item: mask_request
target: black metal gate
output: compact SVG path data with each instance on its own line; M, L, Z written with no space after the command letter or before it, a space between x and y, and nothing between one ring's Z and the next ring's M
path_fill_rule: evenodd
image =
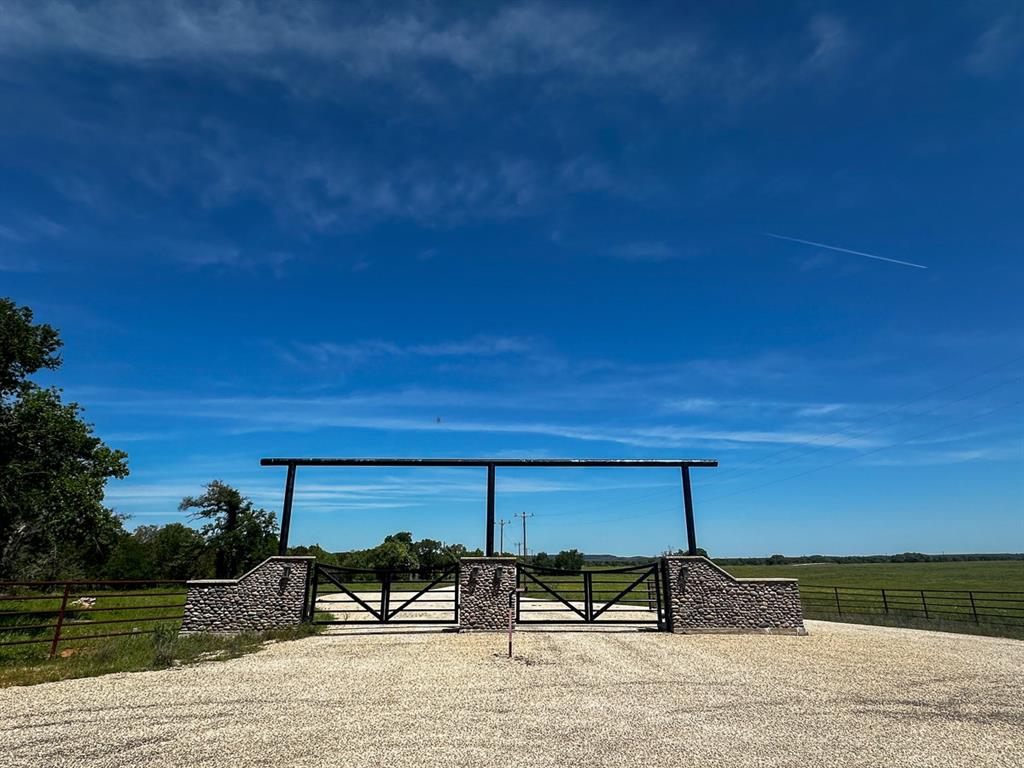
M586 623L652 625L658 629L666 629L660 562L609 569L570 571L531 565L519 564L519 597L517 605L517 623L534 623L565 624Z
M361 569L340 567L316 563L308 601L308 617L315 624L428 623L439 624L452 624L458 621L458 563L438 568L416 569Z

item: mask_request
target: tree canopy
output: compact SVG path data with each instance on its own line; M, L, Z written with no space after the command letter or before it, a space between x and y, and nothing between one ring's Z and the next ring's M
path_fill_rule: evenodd
M276 553L278 541L276 520L273 514L261 508L256 508L251 500L245 497L236 489L218 480L213 480L205 486L205 492L198 497L186 496L178 507L182 511L194 510L192 517L209 521L200 530L207 545L215 554L215 570L218 578L235 577L250 569L266 558Z
M34 324L32 310L0 298L0 578L45 579L94 572L107 558L122 532L121 519L103 504L105 483L110 479L128 476L127 454L110 448L93 434L93 427L82 418L82 408L76 403L63 403L59 389L42 387L27 378L40 370L59 368L61 342L57 330L46 324Z

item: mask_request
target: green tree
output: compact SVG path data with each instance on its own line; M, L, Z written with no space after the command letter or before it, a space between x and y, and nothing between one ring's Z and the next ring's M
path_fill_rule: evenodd
M153 550L150 538L157 526L144 526L129 534L124 534L119 537L104 565L103 574L107 579L147 580L156 578L154 565Z
M562 550L554 557L554 567L564 570L581 570L583 566L584 562L582 553L575 549L569 550Z
M214 565L206 550L206 546L202 535L194 529L180 523L171 523L155 530L149 540L152 553L153 569L153 578L177 580L205 577L214 573Z
M372 549L369 554L370 567L377 569L403 569L416 570L420 565L410 540L399 534L392 536L387 536L383 543Z
M412 548L420 570L424 578L433 570L450 563L449 557L440 541L429 539L423 539L414 543Z
M531 564L541 567L553 567L553 561L551 557L548 553L542 551L536 553L531 559Z
M296 556L312 556L316 559L318 563L329 565L341 565L341 559L337 554L329 552L321 547L318 543L308 546L302 545L288 548L288 554Z
M107 479L127 477L126 453L108 448L93 432L92 425L83 420L79 404L62 402L59 388L43 388L27 378L40 370L56 370L61 364L59 352L62 345L57 330L46 324L34 324L32 310L0 298L0 578L50 578L97 573L122 535L121 518L102 504Z
M218 578L226 578L240 575L277 551L277 524L273 513L254 506L251 500L243 496L238 490L218 480L213 480L205 486L205 492L197 497L185 497L179 505L181 511L195 510L192 518L208 520L201 530L202 535L215 557L215 571Z

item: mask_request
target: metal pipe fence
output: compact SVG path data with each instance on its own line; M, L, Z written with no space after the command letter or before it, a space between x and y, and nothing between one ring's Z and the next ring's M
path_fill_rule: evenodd
M182 580L70 580L66 581L16 581L0 582L0 647L15 646L49 645L48 657L53 658L62 642L83 642L97 639L152 634L160 624L179 624L183 617L187 582ZM126 625L131 625L126 631L119 631Z
M801 582L799 586L804 612L808 617L821 616L839 617L872 616L957 622L1024 629L1024 592L981 590L953 590L855 587L805 584Z

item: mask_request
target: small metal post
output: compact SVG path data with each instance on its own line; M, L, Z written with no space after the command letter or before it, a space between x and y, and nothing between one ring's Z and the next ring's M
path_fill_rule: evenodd
M685 465L681 467L681 472L687 540L688 555L693 556L697 556L697 549L693 508L689 467Z
M490 557L494 556L495 497L495 465L489 464L487 467L487 486L486 555Z
M50 650L49 656L50 660L54 657L60 637L63 622L64 622L66 607L68 599L70 587L70 583L66 582L63 593L61 605Z
M840 600L837 586L832 589L834 589L834 593L837 610L838 614L842 615Z
M512 643L514 623L513 619L514 615L518 620L518 595L522 590L517 588L509 592L508 619L508 658L511 659L513 655L513 650Z
M925 594L924 590L920 591L924 613L924 616L927 620L929 617Z
M292 463L288 465L284 500L283 504L281 522L279 542L279 555L283 556L287 555L288 542L294 490L296 470L296 465Z
M881 591L882 600L883 600L884 613L887 614L889 613L886 591L884 588Z
M973 591L968 592L971 604L973 616L976 624L980 623L973 594Z

